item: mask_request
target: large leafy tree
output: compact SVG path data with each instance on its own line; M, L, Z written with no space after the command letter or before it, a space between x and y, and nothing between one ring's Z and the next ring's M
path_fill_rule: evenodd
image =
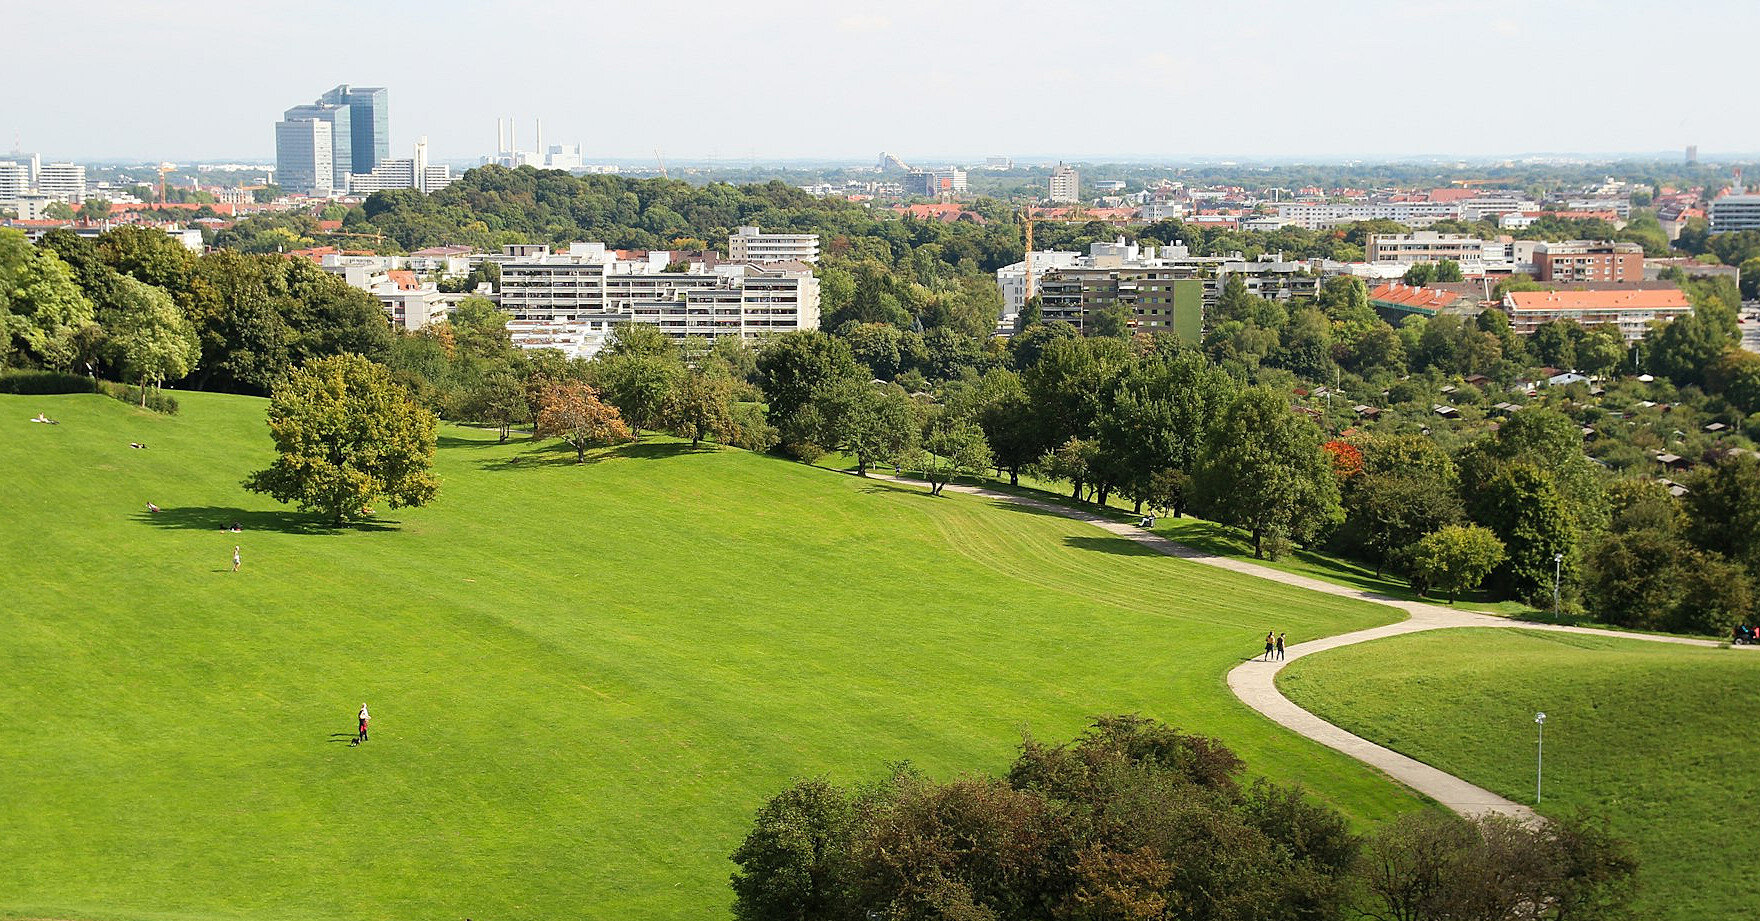
M710 368L686 371L679 376L673 399L667 411L673 431L681 437L690 438L694 447L705 437L724 443L732 442L739 429L734 416L735 399L733 381L721 367Z
M1149 499L1150 486L1158 472L1175 471L1188 476L1195 470L1209 426L1235 392L1233 381L1193 350L1180 350L1169 355L1148 358L1123 369L1099 416L1097 428L1102 453L1113 460L1121 475L1118 484L1124 494L1140 501ZM1184 512L1185 501L1182 495L1173 497L1170 506L1176 516Z
M817 444L845 452L854 458L858 475L865 476L868 468L881 463L897 463L910 455L917 445L919 432L916 410L907 394L898 385L876 385L858 378L846 377L829 383L815 397L812 405L819 423Z
M181 378L192 372L201 355L194 327L164 291L127 277L118 280L117 292L120 304L110 323L108 342L118 366L128 378L140 382L141 402L145 406L148 385Z
M1284 534L1307 541L1334 524L1340 515L1337 486L1331 464L1322 451L1320 431L1311 421L1292 412L1281 393L1257 386L1241 392L1224 409L1209 430L1207 453L1196 470L1195 485L1200 509L1207 517L1245 529L1251 536L1256 557L1263 558L1265 537Z
M311 360L277 385L269 405L268 422L277 453L275 462L245 479L245 488L323 515L334 526L367 516L369 505L383 496L393 508L424 505L436 496L439 484L431 469L436 443L434 415L418 406L383 367L358 355L346 354Z
M1398 552L1413 545L1426 534L1459 521L1463 509L1458 493L1458 474L1450 457L1430 438L1419 435L1388 435L1364 437L1358 445L1362 461L1359 468L1343 472L1340 483L1344 522L1336 541L1345 550L1360 552L1375 565L1377 573L1394 560Z
M822 332L802 330L788 333L771 341L759 354L757 366L770 420L779 425L812 400L818 390L835 380L859 377L858 366L847 343Z
M673 354L627 351L607 356L594 363L593 380L606 399L616 407L638 438L643 430L658 430L665 427L685 370Z
M20 231L0 228L0 359L10 354L26 363L52 369L69 368L76 353L76 335L94 319L94 306L78 286L70 269L54 252L32 246Z
M539 392L536 419L537 437L558 437L576 449L577 463L585 463L585 450L630 440L633 436L615 406L603 401L591 386L579 380L561 380L546 383Z
M1477 526L1448 525L1424 536L1414 544L1406 555L1406 562L1414 581L1428 590L1439 590L1445 593L1449 602L1453 602L1460 593L1473 590L1503 559L1504 549L1500 540L1490 530Z
M976 423L963 419L945 417L932 423L924 438L914 466L919 467L930 484L930 494L940 496L947 483L959 476L980 473L991 465L992 455L982 430Z

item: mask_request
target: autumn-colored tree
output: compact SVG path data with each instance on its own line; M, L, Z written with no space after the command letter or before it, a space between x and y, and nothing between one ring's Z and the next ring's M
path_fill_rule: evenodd
M583 463L586 449L631 440L633 436L616 408L603 401L592 387L580 381L565 380L550 383L540 393L536 425L537 437L559 437L577 450L577 463Z

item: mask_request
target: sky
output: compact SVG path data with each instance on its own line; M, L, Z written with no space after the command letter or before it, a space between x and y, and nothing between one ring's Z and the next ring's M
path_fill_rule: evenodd
M531 148L534 119L542 118L545 143L582 143L586 159L758 162L798 159L874 161L882 149L926 166L998 156L1072 159L1309 158L1673 152L1697 143L1704 158L1760 151L1760 106L1753 93L1760 2L1720 0L1693 3L1319 0L1248 2L983 2L892 0L888 3L466 0L305 0L295 5L244 0L65 0L8 5L7 71L30 75L0 101L0 148L41 152L46 158L270 161L279 113L340 83L389 87L393 157L426 135L432 159L464 161L493 153L497 117L516 118L521 146Z

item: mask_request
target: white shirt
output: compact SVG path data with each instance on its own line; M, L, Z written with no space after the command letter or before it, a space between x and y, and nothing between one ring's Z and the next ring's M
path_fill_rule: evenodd
M364 705L359 712L359 719L365 721L370 719L370 716L366 707Z

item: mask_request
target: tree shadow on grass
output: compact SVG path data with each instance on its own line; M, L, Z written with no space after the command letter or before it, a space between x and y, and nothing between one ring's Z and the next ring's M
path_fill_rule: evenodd
M509 471L539 467L572 466L588 466L612 459L656 460L694 454L712 453L722 450L720 446L706 442L694 447L684 442L645 442L629 443L608 448L589 449L583 460L577 461L575 448L563 441L555 440L530 445L519 455L509 458L480 462L479 467L484 470Z
M291 534L332 534L346 531L381 532L398 530L400 522L375 519L346 524L339 528L314 515L302 513L275 511L249 511L232 507L205 506L201 507L166 507L155 513L144 510L135 513L135 520L161 529L227 532L235 522L242 527L244 533L232 535L239 538L252 532L268 531Z
M1064 543L1068 547L1125 556L1150 557L1165 555L1130 538L1117 537L1065 536Z
M489 448L503 446L505 443L499 441L498 431L492 430L486 430L479 433L484 437L478 438L470 438L447 435L442 435L437 438L437 447L442 449L457 448Z

